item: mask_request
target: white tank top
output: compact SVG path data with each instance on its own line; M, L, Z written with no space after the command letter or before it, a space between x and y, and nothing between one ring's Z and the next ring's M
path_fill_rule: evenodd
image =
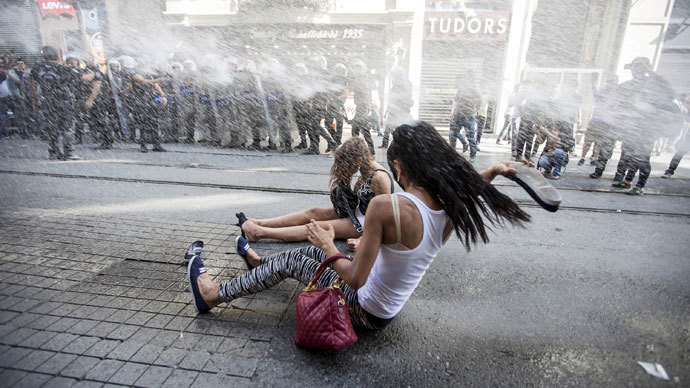
M382 244L366 283L357 292L360 305L368 312L376 317L387 319L394 317L402 308L416 288L430 265L443 245L443 233L449 218L444 210L432 210L414 195L404 192L393 194L406 197L413 202L419 211L423 222L423 237L418 246L410 250L397 250Z

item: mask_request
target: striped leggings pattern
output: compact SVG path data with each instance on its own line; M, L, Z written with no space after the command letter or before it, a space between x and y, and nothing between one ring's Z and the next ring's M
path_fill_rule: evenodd
M221 284L219 288L220 299L225 302L229 302L237 298L257 293L270 288L289 278L295 279L305 286L312 280L320 263L327 258L325 254L321 249L311 246L286 251L261 258L261 265L260 265L236 278ZM346 284L342 284L341 289L345 295L350 311L351 320L354 326L371 330L376 330L369 322L364 311L359 304L356 291ZM317 282L317 288L326 288L339 278L337 274L332 268L327 268Z

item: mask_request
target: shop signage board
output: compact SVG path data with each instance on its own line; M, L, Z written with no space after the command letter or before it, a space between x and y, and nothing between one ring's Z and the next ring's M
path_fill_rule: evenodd
M252 39L269 39L280 40L284 39L301 40L342 40L346 41L351 40L371 41L372 39L381 38L382 29L366 29L359 26L345 26L329 25L331 26L320 28L302 27L292 26L286 30L285 28L278 28L275 26L268 28L255 27L249 31Z
M60 16L75 17L75 11L73 6L71 2L63 0L62 1L50 0L36 0L42 17L50 16L52 15L56 16Z
M503 41L506 39L509 28L509 13L504 11L495 11L470 10L463 12L450 12L426 11L424 21L424 40L486 40Z

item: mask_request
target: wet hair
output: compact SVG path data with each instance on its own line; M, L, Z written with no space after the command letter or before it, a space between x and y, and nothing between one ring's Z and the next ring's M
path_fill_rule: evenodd
M331 176L329 186L331 190L337 186L341 182L345 184L349 187L351 182L352 177L360 168L361 164L364 164L364 168L363 175L368 173L370 169L373 170L373 158L367 145L361 137L352 137L344 142L336 150L334 154L334 161L331 170Z
M530 220L530 216L526 213L510 198L500 192L477 172L469 162L461 156L441 137L433 126L423 121L398 126L393 134L393 140L387 151L388 162L396 180L400 179L392 161L398 160L404 167L404 175L409 182L426 190L440 205L450 218L457 236L469 252L471 243L476 244L478 239L485 243L489 241L487 230L486 219L491 225L502 224L505 219L512 224L521 226Z

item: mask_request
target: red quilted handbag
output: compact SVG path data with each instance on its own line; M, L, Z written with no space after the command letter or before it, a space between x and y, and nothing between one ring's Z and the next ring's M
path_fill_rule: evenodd
M297 328L294 340L296 345L301 347L331 350L344 348L355 342L357 338L351 324L348 307L343 291L339 287L342 283L342 279L338 279L330 287L323 289L315 289L316 283L330 262L339 258L348 258L343 254L331 256L322 262L312 280L298 296L296 303L296 324Z

